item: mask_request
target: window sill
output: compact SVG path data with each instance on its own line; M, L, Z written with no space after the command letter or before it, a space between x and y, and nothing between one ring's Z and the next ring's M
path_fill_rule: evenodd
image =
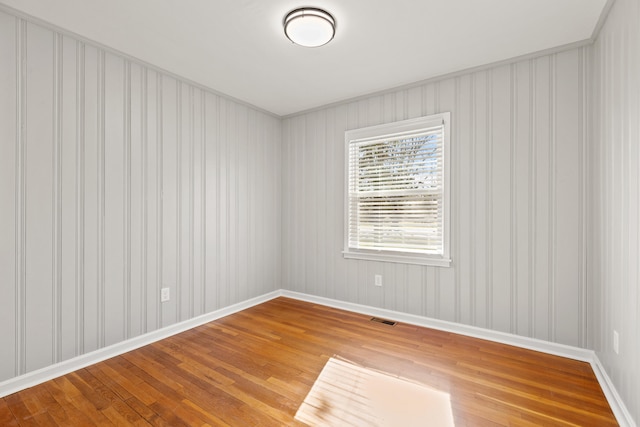
M369 253L349 251L343 251L344 258L349 259L357 259L374 261L398 263L429 266L444 267L451 267L451 259L439 257L430 257L414 255L399 255L387 253Z

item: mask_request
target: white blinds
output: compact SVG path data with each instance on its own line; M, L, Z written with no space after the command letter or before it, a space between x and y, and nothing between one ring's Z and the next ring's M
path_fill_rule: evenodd
M444 123L432 123L426 128L379 137L348 141L348 195L347 232L348 248L352 249L442 255L444 250L444 227L443 214L444 192Z

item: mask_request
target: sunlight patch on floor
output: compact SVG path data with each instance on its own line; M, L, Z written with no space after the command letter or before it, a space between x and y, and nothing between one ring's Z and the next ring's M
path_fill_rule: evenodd
M382 372L362 367L341 359L330 358L297 412L295 419L311 426L416 426L453 427L454 424L449 394Z

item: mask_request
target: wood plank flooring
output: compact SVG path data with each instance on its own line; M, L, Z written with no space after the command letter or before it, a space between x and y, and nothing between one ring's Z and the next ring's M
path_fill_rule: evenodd
M400 323L392 326L370 321L371 317L281 297L139 349L0 399L0 426L89 426L94 425L225 426L302 426L293 417L328 359L335 355L361 365L415 381L449 393L456 427L471 426L611 426L617 424L589 364L500 344Z

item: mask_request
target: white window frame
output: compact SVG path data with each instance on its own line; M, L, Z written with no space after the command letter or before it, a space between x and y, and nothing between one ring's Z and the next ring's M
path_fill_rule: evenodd
M369 260L446 267L451 266L450 251L450 112L433 115L391 123L345 131L345 177L344 222L344 247L343 254L344 258ZM441 254L429 254L410 252L364 249L349 247L349 215L350 199L349 188L350 144L370 140L388 139L400 136L409 136L440 125L444 126L444 132L442 144L443 156L442 162L443 166L442 178L443 182L442 205L442 220L443 246Z

